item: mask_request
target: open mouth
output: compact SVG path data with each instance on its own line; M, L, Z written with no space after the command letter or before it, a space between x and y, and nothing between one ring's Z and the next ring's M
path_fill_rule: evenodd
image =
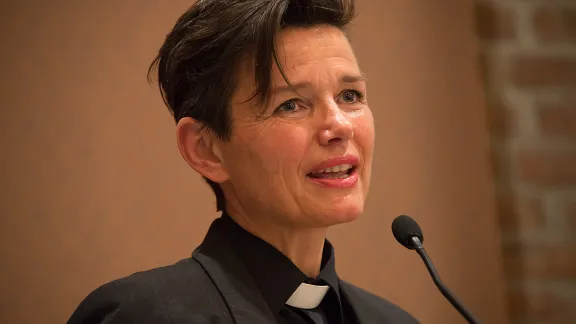
M350 164L344 164L338 165L333 167L314 171L308 174L309 177L317 179L344 179L348 177L355 171L356 167Z

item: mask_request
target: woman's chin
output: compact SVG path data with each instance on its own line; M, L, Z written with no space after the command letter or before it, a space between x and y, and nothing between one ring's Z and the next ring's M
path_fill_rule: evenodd
M324 219L327 226L337 225L339 224L348 223L356 220L360 217L363 212L363 204L347 204L345 205L337 205L331 206L324 214Z

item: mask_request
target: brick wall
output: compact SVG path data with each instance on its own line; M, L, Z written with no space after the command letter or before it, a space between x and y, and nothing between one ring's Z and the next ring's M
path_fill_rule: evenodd
M499 217L503 236L503 250L507 278L511 323L576 323L576 0L476 0L476 26L481 45L481 57L487 97L493 147Z

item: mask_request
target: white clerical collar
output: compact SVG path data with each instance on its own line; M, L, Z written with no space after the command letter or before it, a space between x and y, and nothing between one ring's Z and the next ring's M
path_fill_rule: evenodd
M321 302L324 297L328 291L330 287L326 285L313 285L305 283L301 283L288 300L286 304L290 306L302 309L312 309L317 307Z

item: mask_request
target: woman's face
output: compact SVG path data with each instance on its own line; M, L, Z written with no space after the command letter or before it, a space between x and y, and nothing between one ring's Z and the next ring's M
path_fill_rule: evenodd
M237 80L238 86L231 103L232 131L231 140L218 144L228 180L221 184L231 208L241 211L251 218L264 218L284 226L301 227L323 227L354 220L362 213L370 182L374 142L374 126L372 114L366 100L366 85L351 47L345 35L336 27L320 26L312 28L295 28L284 30L279 36L280 47L279 60L286 76L296 90L290 89L275 65L272 74L272 90L269 104L265 107L258 106L257 100L246 102L255 92L254 78L247 66L242 66Z

